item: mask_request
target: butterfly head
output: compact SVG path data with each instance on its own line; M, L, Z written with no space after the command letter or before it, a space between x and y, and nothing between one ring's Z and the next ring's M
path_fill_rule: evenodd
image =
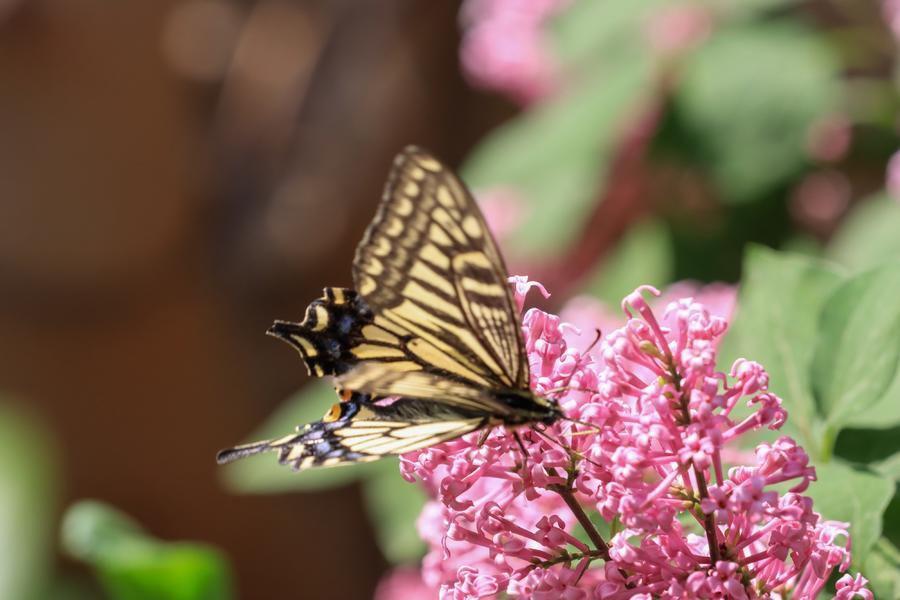
M545 424L551 424L562 418L566 417L559 405L558 400L554 398L546 398L535 394L534 399L537 404L542 406L546 411L546 415L539 421Z

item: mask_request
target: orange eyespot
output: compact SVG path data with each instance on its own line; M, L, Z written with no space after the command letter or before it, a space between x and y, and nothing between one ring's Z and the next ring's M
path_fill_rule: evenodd
M323 415L322 422L333 422L339 419L341 415L342 411L340 404L334 404L324 416Z
M352 398L353 392L349 390L345 389L338 389L337 392L340 399L345 402L349 401Z

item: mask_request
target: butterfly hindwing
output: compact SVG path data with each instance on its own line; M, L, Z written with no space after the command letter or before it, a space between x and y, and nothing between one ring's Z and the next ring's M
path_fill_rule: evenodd
M395 334L411 338L406 348L429 372L480 388L527 389L529 377L515 305L507 283L507 273L498 249L475 202L460 180L424 151L412 147L406 149L396 160L379 210L357 250L353 272L358 291L375 314L374 323ZM364 391L383 394L376 384Z
M306 311L304 320L299 323L278 320L267 332L288 343L298 350L310 375L319 377L342 375L365 358L374 357L386 361L403 361L406 357L398 337L373 324L373 315L363 299L354 290L339 288L325 288L322 297L311 302Z
M433 445L468 433L485 426L487 418L477 413L413 399L400 399L390 404L380 405L361 395L355 393L349 400L335 404L321 420L304 426L295 433L277 439L252 443L221 451L216 459L221 465L249 455L271 451L279 452L279 463L289 465L296 470L322 466L337 466L375 460L386 455L396 455Z

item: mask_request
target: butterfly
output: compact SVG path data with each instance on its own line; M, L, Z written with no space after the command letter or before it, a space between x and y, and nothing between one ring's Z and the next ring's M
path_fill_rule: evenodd
M556 402L533 393L516 304L507 282L507 271L497 245L475 201L460 179L427 151L409 146L396 157L378 211L356 250L352 272L355 289L325 288L324 295L307 306L303 322L277 321L267 332L296 348L311 376L334 378L340 399L321 420L301 427L286 436L225 449L216 456L220 464L265 451L279 452L279 462L298 470L365 462L424 448L473 432L503 425L513 429L520 426L552 423L564 417Z

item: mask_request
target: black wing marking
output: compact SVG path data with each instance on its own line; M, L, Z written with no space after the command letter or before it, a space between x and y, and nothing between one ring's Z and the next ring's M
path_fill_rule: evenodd
M376 460L386 455L398 455L449 440L486 426L490 416L474 411L468 411L432 402L409 399L400 399L388 405L372 404L365 398L355 394L348 401L335 404L321 420L298 428L298 432L278 439L257 442L223 450L217 454L217 463L224 464L251 455L271 451L278 452L280 464L290 465L295 471L315 467L329 467Z
M342 375L357 363L358 359L350 350L364 341L363 330L372 333L377 328L371 325L373 316L363 299L353 290L338 288L324 288L322 297L311 302L306 311L304 320L299 323L276 321L267 333L286 342L295 348L300 354L309 374L317 377Z

